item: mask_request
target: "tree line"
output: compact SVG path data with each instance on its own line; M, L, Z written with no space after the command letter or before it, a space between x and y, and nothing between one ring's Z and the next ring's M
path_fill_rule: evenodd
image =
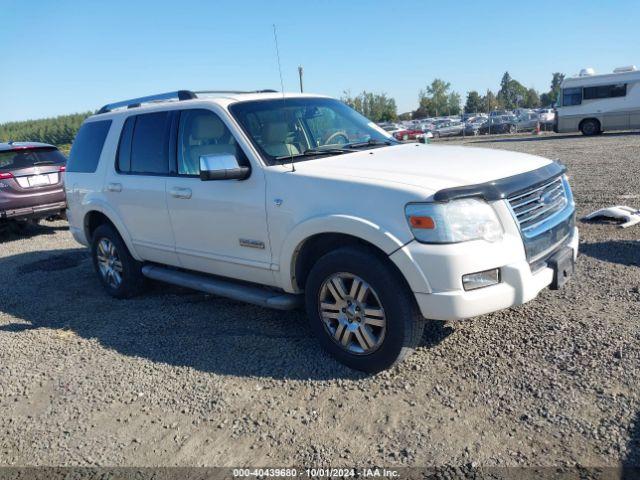
M75 136L82 123L93 112L85 112L35 120L30 120L0 124L0 142L17 141L30 141L47 143L55 145L71 144Z
M385 93L374 93L365 91L353 97L349 91L345 91L341 100L370 119L377 122L416 119L428 117L458 115L462 113L487 113L499 109L512 110L518 108L538 108L552 105L558 98L560 87L565 75L559 72L553 72L549 91L540 93L533 88L528 88L511 77L509 73L505 72L501 80L499 89L495 92L489 89L483 94L475 90L469 91L463 106L461 96L458 92L452 91L450 83L438 78L434 79L425 89L420 91L418 97L418 108L414 111L397 114L396 101Z
M468 91L464 106L460 94L451 90L451 84L439 78L434 79L425 89L420 91L418 97L418 107L415 111L398 114L395 100L384 93L376 93L364 91L354 96L348 91L344 92L341 100L371 120L377 122L381 122L440 116L458 115L462 113L487 113L497 109L534 108L550 105L557 100L564 74L557 72L553 73L549 91L540 94L536 89L526 87L505 72L501 80L499 89L495 92L489 89L482 95L477 90ZM0 142L15 141L34 141L58 145L71 144L82 123L93 112L85 112L42 119L5 123L0 125Z

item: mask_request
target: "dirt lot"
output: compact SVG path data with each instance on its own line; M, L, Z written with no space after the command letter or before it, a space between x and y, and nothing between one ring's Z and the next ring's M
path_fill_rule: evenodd
M24 236L4 235L0 240L0 459L2 465L163 465L271 466L314 465L332 466L535 465L640 465L640 227L623 230L610 225L581 224L581 255L576 276L562 292L547 291L525 306L457 323L432 322L418 351L397 369L370 377L347 370L323 353L312 338L303 313L280 313L162 285L129 302L112 300L101 291L86 252L73 241L63 221L29 230ZM568 164L580 215L605 205L624 204L640 206L640 134L609 134L594 138L555 136L465 140L465 145L523 151L559 159Z

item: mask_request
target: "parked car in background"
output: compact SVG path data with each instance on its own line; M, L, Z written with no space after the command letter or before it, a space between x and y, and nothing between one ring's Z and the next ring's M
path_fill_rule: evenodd
M392 135L393 135L397 132L398 132L405 129L405 128L398 124L394 123L382 123L378 126Z
M539 124L540 120L538 114L532 111L523 113L516 117L516 121L515 123L516 127L516 131L531 131L536 130Z
M495 110L490 112L489 117L493 117L506 115L510 115L513 113L507 110Z
M459 136L462 135L465 127L464 123L457 121L447 121L438 124L431 132L435 138L455 136Z
M474 117L465 123L464 131L464 135L469 136L479 135L480 129L485 122L486 124L487 118L483 117Z
M0 225L12 224L21 227L44 218L62 216L66 208L66 199L63 184L63 174L66 164L66 158L55 146L42 143L10 142L0 144Z
M415 140L417 136L424 133L422 129L416 126L413 126L397 131L392 134L395 139L402 141Z
M398 363L421 343L425 320L456 320L485 314L531 301L545 288L561 288L572 275L579 242L573 198L563 164L540 157L501 150L403 144L389 137L362 115L337 100L309 95L270 92L205 94L185 90L108 104L83 122L71 150L66 181L70 232L79 243L89 246L96 274L108 294L119 299L139 294L148 278L277 309L290 310L305 304L310 328L323 347L346 366L374 373ZM249 327L260 331L260 319L248 319Z
M548 108L546 109L539 109L537 112L539 117L540 123L542 128L546 129L554 125L556 116L553 109Z
M512 115L501 115L499 116L490 116L488 120L483 124L482 124L478 130L478 134L493 134L516 133L516 117Z

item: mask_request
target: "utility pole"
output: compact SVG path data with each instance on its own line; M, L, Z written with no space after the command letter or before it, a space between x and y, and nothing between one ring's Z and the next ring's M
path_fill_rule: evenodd
M300 66L298 66L299 79L300 91L302 94L303 90L303 68L300 64Z

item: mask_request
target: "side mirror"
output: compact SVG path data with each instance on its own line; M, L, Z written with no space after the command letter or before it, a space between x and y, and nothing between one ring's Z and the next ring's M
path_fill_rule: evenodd
M235 154L224 154L213 154L200 156L200 178L202 181L217 180L230 180L228 179L244 180L249 176L250 168L245 166L240 166Z

